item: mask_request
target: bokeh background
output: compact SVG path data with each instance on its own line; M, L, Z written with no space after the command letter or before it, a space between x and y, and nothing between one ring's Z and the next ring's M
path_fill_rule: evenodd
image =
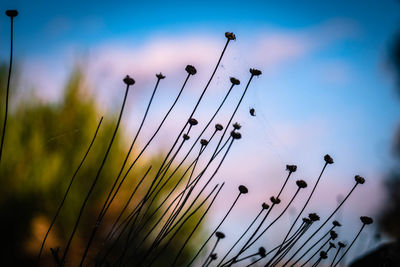
M198 71L166 126L147 152L147 158L156 158L168 149L178 127L184 122L211 72L225 41L224 31L233 31L238 39L231 44L197 114L197 119L202 123L228 89L230 75L246 82L249 67L259 68L264 72L252 85L235 119L242 125L243 138L233 149L216 179L227 182L223 197L212 210L205 227L212 229L234 198L239 184L245 184L251 192L236 208L224 230L229 241L233 240L258 211L261 203L277 192L285 178L285 164L298 164L295 177L313 183L323 165L323 155L329 153L336 161L328 169L308 210L327 215L352 186L355 173L364 176L368 181L354 193L337 216L344 226L340 234L350 241L360 226L359 215L367 215L378 219L391 200L384 182L397 162L393 157L393 146L400 113L391 53L399 23L400 5L398 1L295 1L275 3L264 1L117 1L36 1L2 0L1 9L17 8L21 14L15 19L15 55L16 69L12 82L12 114L5 151L5 160L0 173L24 178L3 184L1 190L2 212L16 216L8 219L20 233L15 251L34 252L41 232L40 225L46 224L46 214L51 214L52 206L49 202L57 200L67 182L61 180L78 163L68 160L70 156L83 151L98 118L104 114L111 128L123 94L121 78L128 74L135 78L136 83L130 96L119 141L109 165L120 164L119 154L123 152L137 128L155 82L155 73L161 72L168 77L159 88L150 116L150 121L159 121L170 104L185 76L184 67L188 64L194 65ZM378 246L377 233L386 241L393 237L376 224L362 234L348 261ZM3 15L0 19L0 60L7 64L9 49L9 18ZM300 198L263 243L276 241L302 203ZM9 197L16 192L22 204L12 208ZM150 126L145 128L142 140L149 136L154 129ZM1 81L3 94L6 66L4 64ZM230 107L241 91L234 91ZM249 108L255 108L256 117L249 116ZM27 144L17 140L19 136L25 136ZM32 206L20 212L28 201ZM289 198L291 194L287 191L281 199ZM68 121L73 113L76 120ZM293 182L288 190L296 189ZM67 215L63 227L68 226ZM75 202L80 200L77 192Z

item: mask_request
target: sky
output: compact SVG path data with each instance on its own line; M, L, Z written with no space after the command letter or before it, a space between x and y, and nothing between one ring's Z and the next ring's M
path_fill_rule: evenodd
M2 0L2 9L15 8L21 13L15 20L15 59L21 74L19 86L23 92L32 90L44 101L58 101L63 85L77 61L86 67L91 87L105 111L119 105L122 97L121 77L128 74L136 79L135 90L128 106L130 119L125 122L127 132L133 132L137 126L136 120L142 113L155 81L154 73L161 72L167 76L153 112L154 119L160 118L169 103L166 99L176 93L185 76L184 69L187 63L196 66L198 73L174 115L177 120L186 120L185 112L194 102L216 62L225 42L224 32L233 31L238 39L231 43L214 80L198 112L199 122L216 105L228 88L230 75L239 78L243 85L249 76L248 69L254 67L262 70L264 75L254 80L235 120L242 124L243 139L233 150L222 170L220 179L228 179L227 191L235 189L244 179L253 195L240 207L255 212L259 204L276 191L284 177L285 164L297 164L299 169L295 176L311 182L315 180L323 164L323 155L330 153L336 163L327 170L326 179L314 198L318 200L312 207L324 213L323 206L334 206L338 195L343 195L352 187L354 174L365 176L368 182L354 194L351 201L343 209L342 215L348 223L347 232L352 233L358 228L358 215L376 215L384 200L383 179L393 164L391 147L400 112L400 107L393 76L388 62L390 45L394 35L399 29L400 3L396 1L172 1L43 1ZM7 17L0 15L0 60L6 61L8 56L9 21ZM174 136L175 123L170 121L163 136ZM167 146L162 138L153 148L154 152ZM243 217L236 213L234 227L243 225ZM256 109L256 117L250 117L248 111L251 106ZM218 204L217 209L225 209L224 204ZM241 163L245 168L234 168ZM241 91L235 91L233 100Z

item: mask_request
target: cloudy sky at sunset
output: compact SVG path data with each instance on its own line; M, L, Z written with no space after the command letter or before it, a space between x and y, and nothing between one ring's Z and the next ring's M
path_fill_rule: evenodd
M234 92L224 112L231 110L249 76L248 68L253 67L263 70L263 75L254 80L235 120L242 124L243 139L234 147L217 179L228 181L226 191L233 191L241 183L246 183L251 193L240 207L247 208L250 218L259 208L259 204L274 194L284 180L286 164L297 164L299 169L295 177L312 183L317 177L323 165L323 155L329 153L336 162L328 169L310 210L318 211L322 215L327 214L336 203L338 195L344 195L352 187L354 174L365 175L367 182L343 209L342 218L350 237L359 226L358 215L375 215L383 199L384 191L380 183L391 167L391 146L400 113L400 107L388 61L390 45L394 35L400 28L400 3L395 1L320 1L242 1L101 1L43 1L2 0L2 9L17 8L21 14L15 20L15 57L20 73L19 90L34 91L44 101L57 101L73 66L78 62L85 66L92 93L96 95L103 107L114 108L120 104L123 91L122 77L128 74L136 79L124 125L128 134L134 131L155 82L155 73L161 72L168 77L162 84L151 115L155 121L161 117L185 78L184 66L193 64L198 71L174 114L175 119L168 122L164 136L174 136L177 121L184 121L211 72L225 43L224 31L233 31L238 39L231 43L214 80L201 105L197 116L200 122L205 120L210 109L216 107L228 88L230 75L242 80L241 87ZM9 25L6 17L0 15L0 61L8 60ZM237 228L248 220L240 214L234 214ZM153 151L166 147L165 138L160 138ZM248 111L251 106L256 109L256 117L251 117ZM225 210L225 203L218 203L218 210Z

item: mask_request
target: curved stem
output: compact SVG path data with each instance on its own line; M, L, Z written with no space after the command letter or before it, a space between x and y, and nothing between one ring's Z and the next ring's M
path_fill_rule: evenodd
M95 178L84 200L80 209L79 214L76 221L72 232L70 236L63 255L61 262L61 266L65 265L65 260L70 246L73 238L75 234L82 215L90 196L91 195L98 180L100 176L102 170L107 159L115 138L117 132L119 127L126 101L129 90L129 85L127 85L123 102L121 108L116 126L109 144L108 146L102 162L99 169L98 170Z
M13 49L13 17L11 17L11 23L10 21L11 26L10 37L10 53L9 68L7 82L6 91L6 95L5 114L4 120L0 148L0 165L1 163L2 155L5 137L6 131L8 113L9 99L9 92L10 82L12 70Z
M354 243L361 233L365 226L365 225L364 223L354 239L353 240L352 242L346 250L338 260L334 266L334 267L338 265L339 263L344 257L350 249Z
M48 236L64 204L72 185L74 181L76 176L84 162L96 138L102 122L103 121L103 117L101 117L100 122L99 122L94 135L87 150L72 177L66 191L60 204L54 216L48 229L42 242L40 250L38 255L37 258L36 267L39 264L43 249Z

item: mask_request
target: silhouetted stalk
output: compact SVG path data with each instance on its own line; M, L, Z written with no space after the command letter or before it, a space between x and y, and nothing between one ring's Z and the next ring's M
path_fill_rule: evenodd
M337 226L333 225L323 236L310 247L309 247L307 251L303 253L301 257L296 260L293 264L293 265L300 261L305 255L306 255L320 242ZM297 250L300 251L301 251L305 245L308 243L303 243L303 245ZM289 262L295 256L293 256L287 261ZM296 253L294 255L298 252L296 250Z
M4 143L6 131L8 113L9 99L9 91L11 75L12 71L13 51L13 27L14 17L18 15L18 12L15 10L6 10L6 15L10 17L10 51L9 68L7 80L6 91L5 116L4 114L4 117L3 128L1 140L0 151L0 166L1 164L2 155Z
M99 214L95 224L92 230L92 232L88 242L81 260L80 267L82 265L86 257L87 253L96 234L97 230L100 226L103 219L115 197L120 187L119 186L112 197L111 196L112 192L117 184L130 155L138 136L140 133L145 121L153 99L158 86L162 76L157 76L157 81L152 93L151 97L148 103L146 110L139 127L133 140L126 156L118 174L111 188L107 197Z
M119 184L117 190L121 187L126 178L138 160L142 155L145 151L149 145L156 136L160 130L162 126L168 117L181 95L184 89L191 74L188 74L179 92L172 105L167 112L158 126L156 130L143 148L135 159L131 164L124 175Z
M343 246L339 246L335 255L332 261L330 266L332 267L340 251L342 247Z
M226 157L235 139L232 138L232 140L229 145L216 169L207 182L200 191L180 218L158 241L159 244L172 230L173 230L190 210L207 186L211 181L214 177L218 171ZM210 159L209 163L201 173L196 177L197 180L196 184L201 179L197 179L201 177L204 173L206 169L212 161ZM191 188L192 191L195 185ZM226 140L229 141L229 140L230 139Z
M259 254L257 251L256 253L246 256L240 259L237 259L235 263L237 263L244 260L248 259L255 256L259 255Z
M214 192L218 187L219 185L217 184L204 200L196 207L196 209L187 216L180 225L175 231L174 233L164 245L157 253L153 258L149 264L146 266L151 266L154 262L166 249L177 234L186 222L204 205L208 199ZM149 249L140 262L138 266L142 265L153 250L158 246L161 241L159 241L158 244L153 244ZM215 200L224 185L224 183L223 183L218 190L214 197L212 201L205 212L202 217L203 218Z
M103 120L102 116L99 122L94 135L87 150L74 173L67 188L66 192L65 192L62 200L54 216L48 229L42 242L40 250L38 255L37 258L36 266L39 264L41 256L45 243L50 232L64 204L69 192L72 185L74 181L76 176L84 162L96 138L101 125Z
M88 192L80 209L79 214L76 221L72 232L67 243L61 262L62 267L65 263L65 260L71 243L76 231L81 218L85 207L88 201L90 196L93 191L96 184L100 176L102 170L107 159L115 138L117 132L119 127L126 101L129 90L130 85L134 85L134 81L135 80L131 79L128 75L124 80L127 86L126 87L125 93L123 101L116 126L113 134L99 169L98 170L95 178Z
M226 219L239 199L242 194L246 194L247 193L247 189L246 187L245 191L241 190L240 191L236 198L225 215L218 225L206 240L197 252L188 265L189 266L192 264L197 257L208 242L217 231Z
M265 258L261 257L260 258L245 266L247 267L251 266L255 264Z
M310 228L312 226L313 222L306 224L304 228L301 232L298 233L297 237L292 240L292 242L288 243L281 248L282 247L279 248L277 253L273 256L265 266L276 266L289 252L302 237ZM275 261L275 259L278 255L278 257Z
M343 259L354 243L361 233L364 228L366 224L364 222L363 224L356 236L346 250L334 265L333 267L337 266L342 259Z
M281 212L279 216L275 218L275 220L270 223L253 241L243 250L246 250L252 246L258 240L275 222L281 218L284 213L285 213L296 197L299 192L301 188L299 187L296 191L292 198L291 199L282 212Z
M331 237L327 239L319 248L306 262L301 265L301 267L305 266L308 262L312 260L312 258L316 257L314 256L316 255L321 251L326 244L328 244L328 242L332 240L332 237ZM293 266L297 263L295 263L291 266Z
M223 134L222 134L220 139L215 149L215 151L217 151L226 133L228 128L232 121L241 103L242 102L245 95L252 80L255 75L256 74L251 74L251 75L248 81L244 91L243 92L228 122L225 127Z
M209 210L213 204L220 191L224 185L224 182L220 187L218 191L214 197L212 201L205 211L192 231L183 244L175 258L171 266L171 267L175 266L179 258L185 247L194 233L195 232Z
M265 209L264 206L258 214L257 214L255 218L247 228L245 231L235 243L228 251L225 255L220 261L217 266L220 266L225 258L226 258L233 249L240 241L246 234L251 228L253 225L257 220Z
M217 237L217 239L208 256L202 266L207 266L209 265L208 260L211 259L210 262L212 261L211 255L213 254L221 238Z
M134 190L132 192L128 200L125 204L123 208L113 225L110 231L97 254L95 258L98 259L103 248L107 241L110 240L115 232L113 234L113 229L115 229L117 223L128 206L138 188L147 176L152 167L153 166L150 166L145 173L142 178L136 186ZM116 242L113 243L113 244L107 252L100 262L101 263L102 263L111 251L114 246L115 243L116 245ZM119 236L118 239L116 240L119 240Z
M285 242L291 231L295 225L297 221L300 217L303 212L311 199L318 184L323 174L324 170L325 170L327 165L329 164L328 161L326 161L318 178L306 202L299 213L295 220L291 226L285 237L282 242L281 245L282 246L284 242Z
M311 266L314 267L318 266L322 259L320 256L319 259Z
M309 236L309 237L304 243L291 257L284 265L288 264L288 262L292 259L293 259L306 243L310 241L316 234L318 232L322 229L325 225L334 215L341 207L349 197L355 189L356 188L358 184L363 184L356 181L356 183L350 191L337 207L323 223L319 228L315 230L313 234ZM298 261L294 262L297 263Z

